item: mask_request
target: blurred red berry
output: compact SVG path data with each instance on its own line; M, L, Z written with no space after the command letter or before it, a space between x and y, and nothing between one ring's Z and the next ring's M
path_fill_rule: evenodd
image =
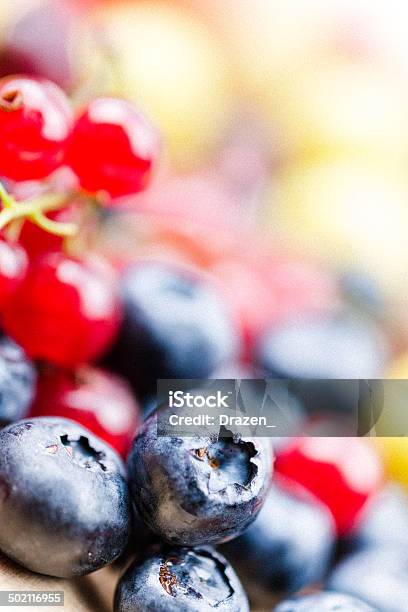
M10 243L5 240L0 239L0 312L3 311L4 307L26 275L28 264L28 258L25 250L21 245Z
M159 135L142 114L137 111L131 104L123 100L111 98L100 98L92 101L78 118L75 124L68 151L67 161L77 176L83 189L92 192L105 191L112 197L118 197L141 191L148 185L159 151Z
M102 370L89 366L84 366L74 372L45 368L38 379L37 395L31 410L31 416L53 416L69 418L83 425L112 446L125 459L141 421L140 409L127 383L119 377Z
M350 531L360 519L361 513L366 504L378 490L382 484L383 472L380 460L374 448L367 440L359 438L344 438L304 437L291 440L277 455L275 466L276 472L297 483L302 485L319 499L330 509L336 524L338 533L342 535Z
M243 355L241 356L244 361L251 361L252 357L254 340L272 318L277 306L275 293L269 288L260 274L258 269L250 265L244 258L232 257L218 260L212 271L221 284L225 297L236 317L243 341Z
M53 83L44 79L37 79L20 76L4 78L0 80L0 175L16 181L45 178L63 163L67 144L73 121L70 105L64 93Z
M98 358L105 352L114 338L119 325L120 311L116 281L110 266L99 260L89 258L82 262L59 253L52 253L35 259L25 278L8 303L4 313L4 327L7 333L23 346L30 357L50 362L61 366L72 367Z

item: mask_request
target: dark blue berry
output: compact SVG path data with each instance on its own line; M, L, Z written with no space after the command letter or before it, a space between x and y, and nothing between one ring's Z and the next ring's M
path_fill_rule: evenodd
M0 339L0 426L8 424L27 416L30 406L34 397L36 384L36 372L34 367L21 347L5 336Z
M275 483L271 488L260 512L253 524L239 537L223 545L221 550L237 569L245 585L247 580L272 592L285 594L296 592L307 584L319 581L325 576L332 555L335 539L334 525L328 510L302 489L292 492Z
M269 443L259 438L233 438L205 435L193 437L163 437L157 435L157 412L145 422L133 445L128 461L130 487L133 500L143 518L153 532L169 543L190 546L220 542L240 534L255 518L265 497L271 473L271 451Z
M211 284L193 272L163 264L151 262L132 266L122 279L122 290L124 305L124 320L117 342L108 360L111 365L127 377L141 395L156 390L156 380L160 378L205 378L236 352L236 341L231 323L218 294Z
M3 429L0 434L0 549L15 561L33 571L60 577L69 577L89 573L111 562L122 553L128 541L130 528L130 503L123 465L118 455L106 444L86 429L67 419L38 417L17 422Z
M358 379L370 379L381 378L387 354L386 343L382 333L373 322L366 318L343 314L336 316L330 315L293 319L270 330L260 341L257 352L257 360L270 377L291 379L290 391L299 399L307 412L317 413L338 412L355 416L360 408L358 404L359 400L364 400L366 416L376 412L376 406L370 407L371 395L364 396L365 388L361 390ZM357 427L364 427L364 422L360 421ZM381 409L381 399L379 403Z
M287 378L325 379L354 378L374 378L380 375L384 363L385 353L384 338L375 325L368 319L352 316L341 315L337 316L317 316L290 320L271 330L261 340L258 353L259 364L272 376Z
M119 583L115 597L114 612L120 612L210 612L214 610L222 612L248 612L249 608L247 598L239 581L231 566L219 553L207 547L193 549L183 548L164 549L141 561L134 563L127 571Z

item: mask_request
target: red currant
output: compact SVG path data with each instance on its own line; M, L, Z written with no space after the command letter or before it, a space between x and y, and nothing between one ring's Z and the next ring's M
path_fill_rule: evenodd
M71 367L100 357L113 340L119 324L119 307L116 280L110 267L100 260L89 258L82 262L59 253L51 253L34 260L29 272L8 303L4 315L4 328L26 351L33 358L40 359L62 366Z
M26 252L23 247L17 244L13 244L0 239L0 310L1 312L19 285L24 280L28 265L28 258Z
M47 80L17 76L0 79L0 175L18 181L45 178L63 163L67 144L73 121L70 105L64 93L54 84Z
M141 422L140 410L126 382L117 376L96 368L85 366L74 372L45 368L39 378L37 388L37 395L31 410L31 416L55 416L69 418L83 425L108 443L120 454L126 458L137 430Z
M303 486L324 503L330 510L336 523L339 534L344 534L350 531L360 519L361 513L366 504L378 490L382 483L383 471L378 455L368 441L360 438L342 438L304 437L290 441L277 455L275 466L276 472Z
M159 139L157 133L144 117L130 104L123 100L108 98L100 98L92 101L85 109L76 121L68 150L67 162L76 174L83 189L92 192L104 191L112 197L119 197L140 191L147 186L159 151Z

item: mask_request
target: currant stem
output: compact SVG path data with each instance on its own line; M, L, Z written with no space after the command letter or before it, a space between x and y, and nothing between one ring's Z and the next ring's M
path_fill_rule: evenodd
M51 219L50 219L40 212L41 213L35 213L29 218L33 221L40 227L46 231L53 234L57 236L65 237L74 236L77 232L77 226L72 223L67 223L57 222Z
M3 203L4 207L0 214L0 230L13 221L18 219L22 220L27 219L48 232L58 236L71 236L75 234L77 230L76 225L71 223L62 223L54 221L46 217L45 213L63 208L72 200L72 194L44 194L37 198L23 202L18 202L8 193L0 181L0 197Z

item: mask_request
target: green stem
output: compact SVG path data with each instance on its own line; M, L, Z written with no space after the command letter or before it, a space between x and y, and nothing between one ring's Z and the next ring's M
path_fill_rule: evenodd
M77 229L75 225L70 223L62 223L54 221L46 217L45 213L65 207L72 199L73 194L57 194L47 193L28 201L22 202L18 202L11 196L7 192L0 181L0 197L3 203L4 207L0 214L0 230L13 221L20 219L27 219L40 227L46 231L58 236L71 236L75 234Z
M29 216L29 219L44 230L57 236L66 237L75 235L77 231L77 226L72 223L67 223L57 222L50 219L40 212Z

